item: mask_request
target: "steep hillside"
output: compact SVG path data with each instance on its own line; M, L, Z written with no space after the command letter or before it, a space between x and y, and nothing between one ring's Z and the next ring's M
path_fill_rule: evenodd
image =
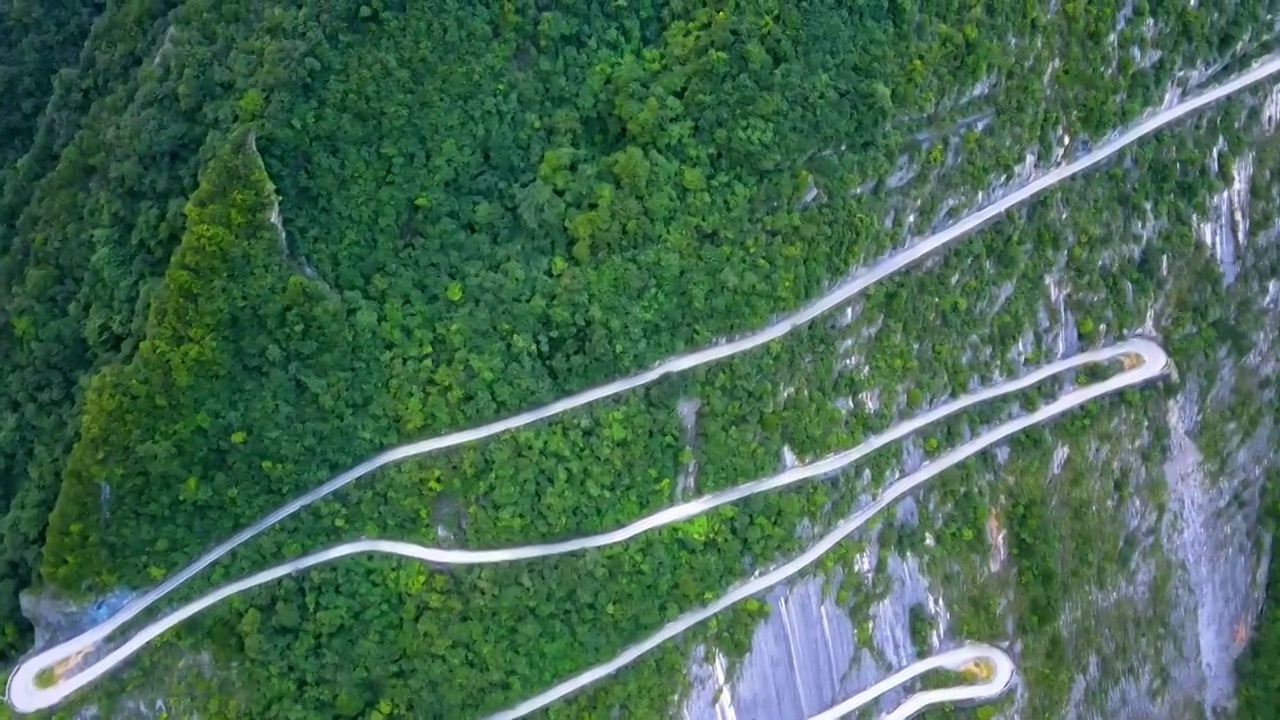
M154 584L281 503L385 447L505 417L763 324L877 258L955 220L1159 107L1236 72L1272 50L1277 3L879 3L410 3L391 0L309 3L120 0L35 7L0 4L0 77L16 102L0 116L0 503L0 658L17 659L37 639L18 602L24 591L44 642ZM1192 706L1185 718L1229 712L1232 668L1260 604L1267 535L1259 529L1263 478L1273 476L1277 233L1275 96L1266 83L1141 142L782 341L496 438L386 468L287 519L193 579L166 608L233 578L342 540L373 536L466 548L503 547L605 531L668 505L833 453L967 390L1142 331L1159 339L1179 368L1177 379L1099 402L946 473L916 498L918 520L887 522L842 544L819 571L865 658L847 663L830 689L857 690L905 661L961 639L1012 642L1022 675L1003 707L964 712L1041 717L1115 717ZM474 717L504 708L594 664L756 571L797 553L813 535L894 478L993 424L1104 372L1093 368L1000 404L975 408L826 480L752 499L606 549L538 562L450 570L397 559L349 559L243 594L193 619L66 708L120 717L157 707L181 717ZM689 698L689 666L716 652L737 668L769 604L752 600L546 713L549 717L665 717ZM914 638L892 650L865 620L894 597L905 566L950 609L898 608ZM1272 615L1242 666L1241 719L1265 696ZM1224 526L1216 545L1186 528Z

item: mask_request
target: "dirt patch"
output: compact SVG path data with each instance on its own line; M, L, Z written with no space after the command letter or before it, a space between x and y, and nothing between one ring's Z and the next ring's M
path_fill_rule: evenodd
M971 661L961 666L960 672L974 681L985 682L990 680L994 675L994 668L991 663L985 660L980 659Z
M1007 556L1007 550L1004 531L998 513L993 511L988 517L985 526L987 536L991 549L989 561L989 568L991 572L996 572L1002 567Z

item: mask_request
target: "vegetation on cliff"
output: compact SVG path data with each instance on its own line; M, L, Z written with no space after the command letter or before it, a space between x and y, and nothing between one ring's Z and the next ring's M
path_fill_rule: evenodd
M1192 8L1181 2L1037 3L703 3L511 2L422 6L391 0L284 5L257 2L122 0L65 4L44 14L16 2L0 19L0 70L17 100L0 114L0 479L0 656L15 657L31 644L16 594L35 583L75 597L150 585L287 498L384 447L506 416L754 326L813 297L851 269L964 212L993 179L1018 173L1029 151L1049 166L1066 137L1093 142L1157 104L1197 66L1238 67L1267 48L1252 33L1275 3ZM1180 135L1145 142L1087 183L1064 187L927 264L868 292L848 326L828 319L775 345L532 428L383 471L285 522L194 581L187 595L279 560L360 535L493 548L609 529L673 501L681 469L697 460L696 493L774 472L786 448L808 459L851 446L901 416L1042 359L1009 348L1048 345L1039 315L1049 275L1073 286L1074 343L1101 344L1137 327L1152 304L1168 301L1158 327L1183 368L1212 368L1223 345L1243 350L1250 327L1220 299L1218 271L1192 229L1206 192L1231 175L1204 173L1202 140ZM446 571L387 558L350 560L242 596L192 622L86 698L106 710L181 686L180 707L207 717L469 717L521 699L598 660L803 544L800 531L846 510L903 465L898 451L878 453L841 478L746 502L608 550L537 563ZM983 528L992 507L1003 508L1020 579L1012 614L1018 636L1036 640L1024 661L1031 694L1059 701L1070 656L1060 625L1065 589L1125 566L1117 554L1080 547L1098 527L1080 489L1042 487L1036 474L1054 455L1045 432L1014 441L1020 480L986 492L976 480L998 470L980 458L938 480L950 505L939 544L968 557L986 557ZM665 714L695 643L742 652L763 606L751 603L547 714L558 717ZM1117 413L1152 410L1131 393L1069 418L1055 433L1086 443ZM940 452L1011 408L980 408L917 439L925 454ZM991 639L1006 630L977 609L964 629ZM682 398L701 401L691 440L675 409ZM1168 225L1132 254L1147 217L1148 206ZM1245 152L1248 138L1226 128L1224 157ZM856 537L828 562L844 563L869 542ZM921 547L923 532L902 531L901 547ZM1031 404L1055 393L1046 386L1016 399ZM1054 523L1065 496L1072 501L1067 523ZM1161 263L1186 270L1176 282Z

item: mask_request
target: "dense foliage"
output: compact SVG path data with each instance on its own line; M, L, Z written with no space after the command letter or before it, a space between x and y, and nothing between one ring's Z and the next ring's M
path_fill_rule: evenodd
M1280 716L1280 599L1280 554L1273 545L1268 578L1267 595L1268 601L1264 606L1248 650L1240 659L1238 665L1239 683L1237 717L1243 719L1269 720ZM1269 532L1274 534L1280 525L1280 479L1274 473L1268 480L1264 511Z
M849 269L959 214L992 179L1016 171L1030 147L1049 165L1064 135L1095 140L1158 103L1184 68L1221 60L1229 69L1256 55L1267 2L1198 9L1181 2L1091 3L872 3L459 3L116 0L37 13L18 2L0 25L0 64L19 101L0 115L4 192L0 213L0 496L7 509L0 569L0 655L15 656L31 643L15 597L33 582L77 599L151 584L288 497L387 445L485 422L641 368L669 354L752 328L813 296ZM367 535L489 548L609 529L671 501L773 472L785 447L808 459L849 446L892 421L1037 357L999 358L1036 324L1040 278L1062 270L1086 298L1074 344L1119 338L1152 302L1175 294L1161 328L1183 366L1208 363L1234 320L1158 271L1161 254L1188 269L1188 286L1216 276L1190 229L1196 205L1165 208L1173 226L1136 257L1113 257L1097 206L1131 208L1199 194L1212 179L1180 162L1191 144L1170 140L1130 153L1097 188L1060 191L913 274L868 292L850 329L827 322L775 346L499 439L391 468L281 524L195 582L187 593L338 540ZM101 707L178 688L189 712L216 717L466 717L498 708L578 671L801 544L796 530L847 508L872 487L837 482L753 500L611 549L536 564L444 572L403 561L358 559L251 592L198 619L90 697ZM1052 522L1066 488L1043 489L1034 473L1053 450L1039 432L1014 444L1025 467L1004 508L1020 577L1015 616L1033 690L1055 699L1068 648L1059 625L1065 589L1088 578L1058 557L1097 567L1117 559L1074 543L1087 532ZM555 717L602 717L621 705L637 718L665 714L695 641L741 652L762 606L750 602L688 641L653 654L612 682L551 710ZM993 498L960 492L941 542L972 557L986 552L980 529ZM980 410L931 431L921 446L933 454L1002 416L999 408ZM892 204L902 159L941 189L910 208ZM893 476L899 459L881 452L848 475ZM950 474L946 486L971 487L988 467L976 461ZM700 400L696 432L682 426L675 407L689 396ZM1094 407L1066 426L1072 437L1091 437ZM832 399L874 394L886 401L841 411ZM866 372L847 373L850 335L855 341ZM678 479L691 459L699 468L693 488ZM1086 216L1064 233L1063 206ZM1086 513L1085 493L1076 489L1072 513ZM854 539L830 563L862 548Z

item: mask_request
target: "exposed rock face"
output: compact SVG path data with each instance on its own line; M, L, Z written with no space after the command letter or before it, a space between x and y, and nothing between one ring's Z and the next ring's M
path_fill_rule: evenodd
M1171 453L1165 467L1173 520L1166 529L1166 547L1185 564L1185 584L1179 594L1187 611L1184 633L1197 661L1201 701L1206 717L1214 718L1231 706L1234 696L1234 664L1263 601L1269 544L1257 537L1261 479L1251 464L1263 448L1244 446L1237 452L1236 463L1222 477L1207 479L1201 453L1185 432L1193 411L1180 401L1170 405ZM1260 433L1262 441L1268 433Z
M767 717L789 720L803 718L828 706L850 682L846 675L857 653L852 622L823 592L821 579L810 578L789 589L778 588L769 597L771 616L756 630L751 649L735 677L726 677L726 662L717 653L709 663L697 662L693 675L695 689L684 709L686 720L742 720Z
M684 720L746 720L758 718L801 720L821 711L918 659L910 635L909 614L912 607L923 606L943 624L947 613L940 599L932 595L915 559L889 555L883 570L891 580L888 595L874 604L868 618L871 646L859 647L853 620L836 604L821 578L811 577L786 588L778 588L769 595L770 617L757 628L750 651L731 676L728 665L720 654L696 658L691 672L692 690L681 712ZM887 694L880 704L883 711L896 706L905 697L901 690Z
M135 592L125 589L120 589L110 594L91 601L77 603L61 598L47 590L39 594L25 593L20 598L23 614L34 627L35 639L34 647L37 651L78 634L108 618L134 597Z

